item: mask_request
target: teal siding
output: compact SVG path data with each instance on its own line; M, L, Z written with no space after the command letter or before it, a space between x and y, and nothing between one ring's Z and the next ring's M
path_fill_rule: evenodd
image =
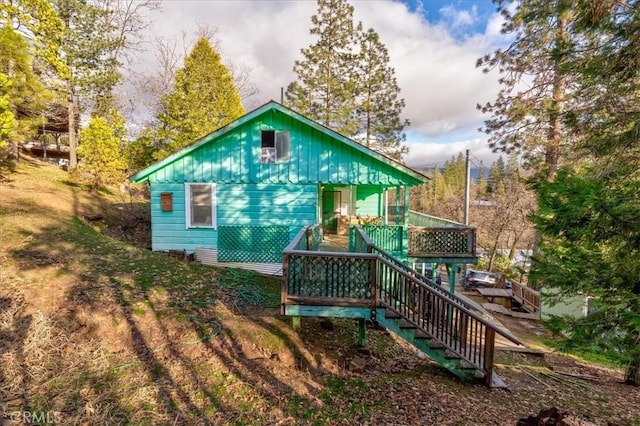
M318 187L314 185L251 184L235 184L223 185L219 184L217 193L218 203L218 225L239 225L260 226L283 225L289 226L292 239L302 226L313 224L317 222L317 211Z
M356 196L356 211L357 215L362 216L376 217L382 215L383 208L382 189L380 186L358 186Z
M332 136L275 109L271 109L253 119L242 123L185 155L177 158L149 175L150 183L201 182L234 183L311 184L323 183L328 184L371 184L389 186L403 185L407 183L407 175L388 162L383 161L341 141ZM264 164L260 163L261 151L261 130L289 130L291 137L291 156L289 162L280 164Z
M185 186L181 183L175 184L157 184L151 185L151 218L152 250L156 251L181 250L192 252L198 247L217 247L217 231L213 229L196 228L186 229L185 196ZM173 196L173 212L161 212L160 197L161 192L171 192Z
M291 240L302 226L316 223L317 205L317 185L246 184L228 184L218 183L216 188L217 208L217 226L234 225L263 226L280 225L289 226ZM153 183L151 189L152 249L157 251L178 250L195 251L196 247L205 247L214 248L218 247L218 229L186 228L185 203L185 187L183 183ZM173 192L173 212L161 212L160 197L161 192Z

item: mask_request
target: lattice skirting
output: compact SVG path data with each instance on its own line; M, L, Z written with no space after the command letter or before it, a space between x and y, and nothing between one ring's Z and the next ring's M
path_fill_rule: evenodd
M230 268L236 268L250 270L267 275L283 276L283 267L282 263L269 263L247 262L220 262L218 259L218 249L210 248L200 248L196 248L195 256L197 261L203 264L210 266Z

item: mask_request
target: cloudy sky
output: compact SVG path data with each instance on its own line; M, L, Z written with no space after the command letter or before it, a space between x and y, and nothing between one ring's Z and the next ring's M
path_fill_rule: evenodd
M505 44L504 36L500 35L501 20L490 0L350 0L355 9L354 20L362 22L365 29L374 27L387 47L406 105L403 116L412 122L407 132L407 143L411 151L404 160L411 166L419 167L439 164L469 148L474 162L489 164L497 157L487 148L486 136L477 130L482 124L483 116L475 108L476 104L494 100L498 90L497 76L483 73L475 67L476 59ZM147 38L161 36L170 39L182 39L182 32L193 38L198 26L204 24L217 30L216 36L223 59L252 68L250 79L260 92L246 102L249 110L272 99L280 101L280 89L296 79L292 70L295 59L301 59L300 50L315 42L309 33L312 15L317 12L316 0L164 0L160 10L148 13L152 24L147 31ZM146 53L143 65L151 70L154 66L153 55Z

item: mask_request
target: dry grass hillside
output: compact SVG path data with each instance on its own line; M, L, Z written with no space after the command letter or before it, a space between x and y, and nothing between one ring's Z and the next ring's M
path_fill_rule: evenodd
M62 424L154 424L316 425L333 424L404 425L514 425L521 419L550 408L600 424L640 425L640 389L621 385L622 374L553 353L538 358L516 353L499 353L497 370L510 389L494 390L460 381L381 330L369 328L367 349L356 348L357 326L351 321L304 319L300 334L293 332L288 320L277 315L279 283L276 279L234 270L220 270L148 251L147 207L118 192L92 194L70 182L65 172L35 160L24 159L0 183L0 418L7 424L58 422ZM535 324L513 323L515 333L538 346L545 331ZM364 361L365 371L349 368L355 356ZM98 213L105 217L89 222L83 217Z

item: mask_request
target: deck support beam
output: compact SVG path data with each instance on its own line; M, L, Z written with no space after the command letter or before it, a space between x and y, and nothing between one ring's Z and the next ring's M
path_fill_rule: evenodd
M447 262L446 267L448 273L449 289L449 291L453 294L455 294L455 288L456 274L458 270L458 266L454 264L448 264Z
M365 347L367 342L366 335L366 320L363 318L358 318L358 346L361 347Z
M292 327L294 331L299 332L301 329L301 317L299 316L292 316Z

